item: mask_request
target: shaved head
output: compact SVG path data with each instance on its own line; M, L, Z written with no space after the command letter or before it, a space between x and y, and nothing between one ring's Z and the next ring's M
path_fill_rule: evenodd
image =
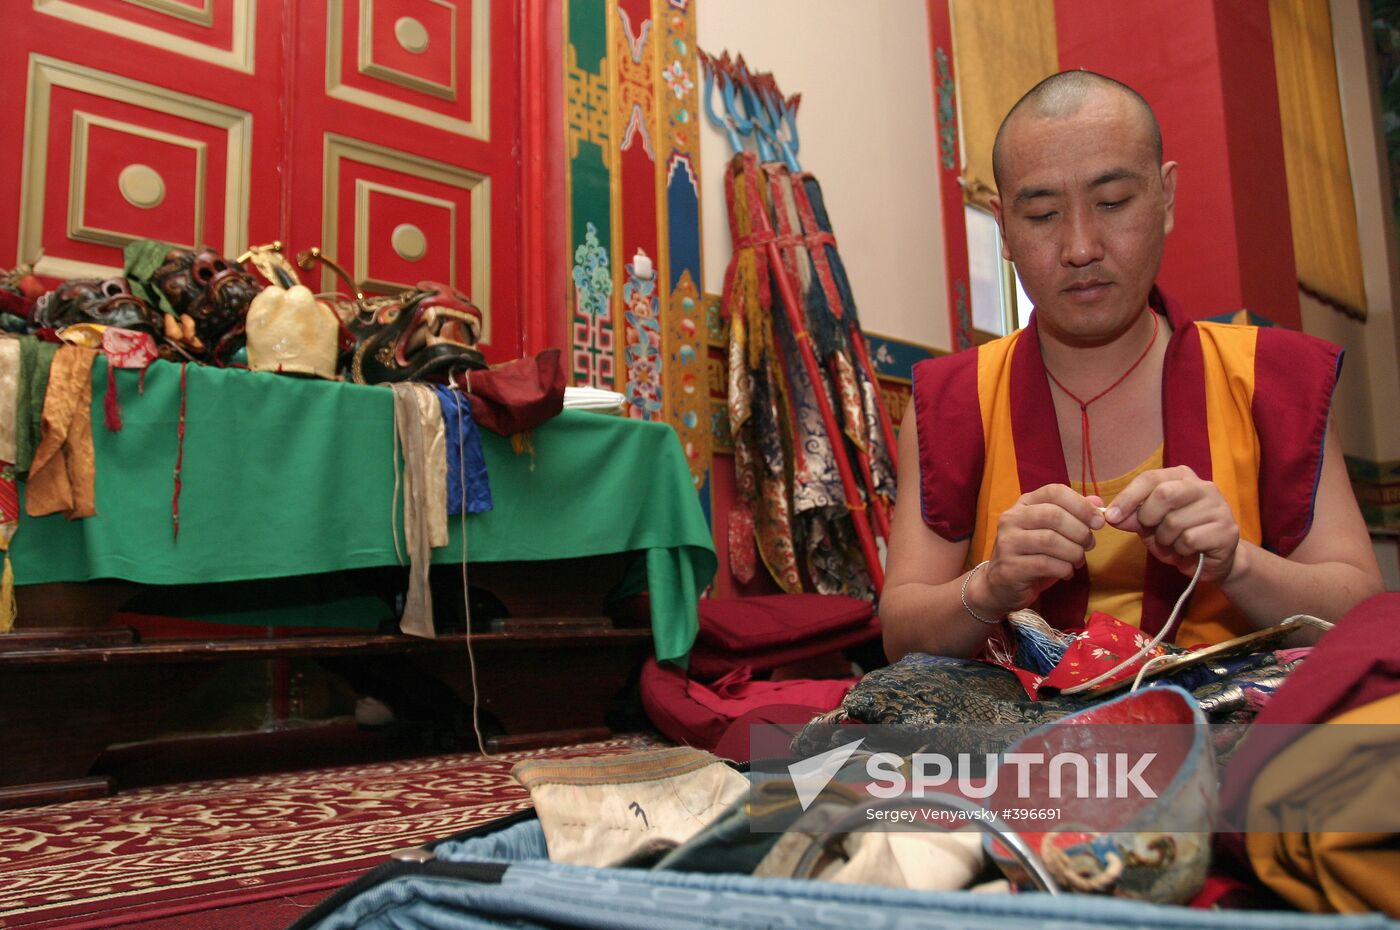
M1034 86L1011 108L998 130L993 149L993 171L998 190L1002 190L1003 162L1003 141L1010 125L1022 118L1058 119L1074 115L1092 98L1105 92L1122 95L1140 116L1143 128L1158 164L1162 162L1163 146L1160 128L1151 107L1139 93L1127 85L1098 73L1084 70L1073 70L1058 73L1046 78Z

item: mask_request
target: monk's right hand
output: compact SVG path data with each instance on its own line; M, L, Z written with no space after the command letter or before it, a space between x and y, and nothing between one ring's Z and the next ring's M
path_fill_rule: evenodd
M1082 496L1066 485L1046 485L1023 496L999 517L997 534L989 564L969 584L968 599L987 614L1000 616L1031 605L1043 590L1056 582L1070 578L1078 567L1084 564L1087 550L1094 546L1093 532L1106 524L1101 512L1103 500L1096 496Z

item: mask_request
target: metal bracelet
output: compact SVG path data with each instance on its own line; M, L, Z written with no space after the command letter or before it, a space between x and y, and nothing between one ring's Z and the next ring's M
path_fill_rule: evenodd
M966 596L969 583L976 572L989 564L989 560L985 560L972 568L962 582L960 594L962 605L967 613L973 618L981 623L988 625L994 625L1000 623L1003 618L991 619L984 618L971 608Z

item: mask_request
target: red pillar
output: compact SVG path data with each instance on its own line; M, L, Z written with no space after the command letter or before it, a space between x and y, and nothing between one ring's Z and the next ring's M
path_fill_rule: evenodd
M938 136L936 153L943 224L945 260L947 271L947 296L950 325L949 351L958 351L973 346L973 336L969 266L963 191L959 181L961 166L951 24L948 0L927 0L936 124Z
M569 346L565 296L569 271L565 224L563 69L563 24L560 4L546 0L521 0L521 67L520 82L522 102L521 142L520 259L521 336L520 351L529 356L549 347ZM567 351L563 365L568 370Z
M1246 309L1287 327L1301 328L1268 3L1231 0L1155 0L1149 3L1125 3L1120 0L1055 0L1060 69L1086 68L1134 86L1153 106L1163 131L1166 158L1180 162L1175 227L1167 242L1160 284L1196 318Z

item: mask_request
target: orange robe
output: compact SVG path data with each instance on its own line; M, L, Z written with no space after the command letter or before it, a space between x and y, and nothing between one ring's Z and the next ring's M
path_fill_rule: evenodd
M1311 522L1331 400L1341 362L1341 349L1318 339L1289 330L1192 321L1154 288L1151 298L1154 309L1165 312L1173 330L1162 371L1163 466L1186 465L1219 487L1237 519L1242 538L1286 557L1305 538ZM1027 328L972 350L919 363L914 369L913 396L919 441L921 509L925 523L947 540L970 539L968 567L991 557L997 517L1023 494L1047 484L1070 484L1033 315ZM1216 586L1202 585L1195 593L1175 640L1186 645L1219 642L1249 630ZM1148 557L1143 577L1142 630L1157 633L1189 579L1173 566ZM1066 629L1084 625L1090 594L1088 574L1082 567L1074 577L1044 590L1036 608L1054 627Z

